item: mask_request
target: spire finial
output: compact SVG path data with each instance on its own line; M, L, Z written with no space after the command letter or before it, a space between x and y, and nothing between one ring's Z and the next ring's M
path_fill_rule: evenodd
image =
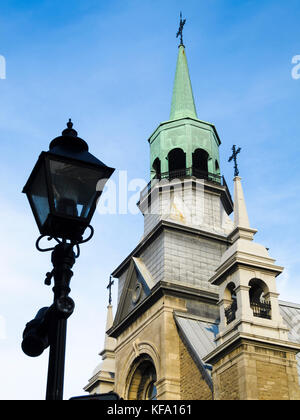
M233 152L231 157L229 158L228 162L232 162L230 161L234 160L234 175L235 177L239 175L239 172L237 162L237 155L240 153L241 149L241 148L236 149L236 145L233 145L232 150Z
M180 36L181 40L178 50L178 54L175 77L173 89L172 102L171 107L170 120L173 120L181 118L192 118L197 119L197 115L191 82L189 72L186 54L185 49L183 43L182 35L183 27L186 21L182 19L182 12L180 15L180 25L179 29L177 33L177 37Z
M183 47L183 28L186 22L186 19L183 20L182 17L182 12L180 12L180 24L179 29L176 35L176 37L177 39L180 35L180 46L182 45Z
M108 290L109 288L109 305L111 305L112 301L112 296L111 291L113 283L114 285L114 280L112 280L112 276L110 276L109 282L107 288Z

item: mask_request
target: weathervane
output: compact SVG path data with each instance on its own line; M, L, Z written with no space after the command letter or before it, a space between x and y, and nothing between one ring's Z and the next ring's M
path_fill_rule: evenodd
M112 301L112 297L111 293L112 285L114 284L114 280L112 280L112 276L110 276L109 283L107 287L108 290L109 288L109 305L111 305Z
M239 175L239 172L237 162L237 155L240 153L241 149L241 148L236 149L236 147L237 146L233 145L232 150L233 151L232 155L229 159L228 162L232 162L230 161L234 160L234 175L235 177Z
M177 39L180 35L180 45L183 45L183 28L186 22L186 19L183 20L182 17L182 12L180 12L180 24L179 29L176 35L176 37Z

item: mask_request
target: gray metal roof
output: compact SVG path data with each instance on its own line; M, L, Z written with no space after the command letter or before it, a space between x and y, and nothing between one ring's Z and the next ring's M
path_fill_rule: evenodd
M279 301L280 311L282 317L284 322L290 330L289 335L289 339L290 341L300 343L300 305L298 304L291 303L289 302Z
M201 360L216 347L214 340L218 332L218 328L216 324L206 322L198 319L188 318L184 316L175 315L175 319L178 326L185 339L187 339L190 346L197 355Z
M282 317L284 322L290 330L288 336L290 341L293 342L300 343L300 305L294 303L279 301L280 311ZM298 353L296 357L298 366L298 370L299 384L300 382L300 353Z
M197 363L203 374L204 378L211 390L213 386L211 378L211 366L203 362L203 357L212 351L216 347L214 339L218 332L218 327L216 324L200 320L201 319L189 318L183 314L181 315L175 314L175 320L184 340L188 345Z

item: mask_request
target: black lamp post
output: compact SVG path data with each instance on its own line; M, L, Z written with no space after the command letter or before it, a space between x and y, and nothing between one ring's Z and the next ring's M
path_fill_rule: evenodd
M78 136L70 119L67 128L62 132L62 136L55 138L50 144L48 152L42 152L23 190L27 196L41 235L37 241L36 246L39 251L52 251L52 259L53 269L51 273L47 273L45 283L50 286L52 277L54 281L54 301L51 306L40 309L35 319L27 324L23 334L22 348L25 353L32 357L37 357L50 345L46 400L63 400L63 384L67 319L73 312L75 306L73 300L68 296L70 291L70 281L73 274L71 270L79 253L79 245L90 240L93 235L93 230L90 223L105 184L114 171L88 152L88 144ZM40 240L45 237L57 241L56 247L44 249L40 247ZM83 239L84 231L89 227L90 233L87 238Z

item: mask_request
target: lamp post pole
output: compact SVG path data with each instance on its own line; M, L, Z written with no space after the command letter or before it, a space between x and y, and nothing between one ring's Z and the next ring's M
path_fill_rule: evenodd
M94 230L90 224L91 219L96 209L97 202L102 193L105 183L114 171L90 153L87 143L77 136L77 131L73 129L73 124L70 119L61 136L56 138L50 143L48 152L42 152L23 190L29 201L41 235L35 245L40 252L52 251L52 259L53 270L46 274L45 284L50 285L52 277L54 281L54 300L51 306L40 309L34 319L27 324L23 333L22 349L29 357L36 357L42 354L45 349L50 346L47 385L46 400L63 400L63 392L67 321L73 312L75 305L73 300L69 297L70 289L70 282L73 275L72 268L80 252L79 245L88 241L92 238ZM39 244L43 237L55 240L57 245L51 248L41 248ZM83 240L83 235L88 227L91 234ZM103 188L97 188L100 180ZM76 255L73 248L77 250Z
M54 294L54 301L53 305L55 309L49 325L49 342L50 346L46 400L63 400L63 390L65 359L67 319L73 312L75 306L73 300L68 295L70 291L70 281L73 275L72 268L75 262L75 255L73 249L73 244L63 242L55 247L52 253L53 272L54 284L53 290Z

